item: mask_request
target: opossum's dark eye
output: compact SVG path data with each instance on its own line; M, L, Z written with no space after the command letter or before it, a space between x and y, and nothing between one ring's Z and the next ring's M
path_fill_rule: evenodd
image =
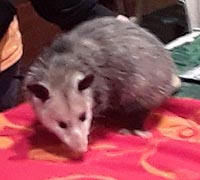
M61 121L59 121L58 124L60 128L65 129L67 128L67 124L65 122Z
M86 120L86 113L82 113L79 117L79 120L83 122L84 121Z

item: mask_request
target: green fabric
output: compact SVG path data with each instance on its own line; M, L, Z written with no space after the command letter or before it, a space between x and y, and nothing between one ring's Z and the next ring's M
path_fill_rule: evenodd
M180 89L178 93L175 94L175 96L180 97L188 97L193 98L200 99L200 85L199 85L192 83L187 83L183 82L182 84L182 88Z
M198 65L200 65L200 36L194 40L192 43L187 43L179 47L175 48L170 52L172 52L172 56L177 66L178 72L180 74L192 69L194 67ZM193 83L184 83L186 82L182 83L182 87L178 93L174 96L183 97L187 97L196 98L200 99L200 85Z

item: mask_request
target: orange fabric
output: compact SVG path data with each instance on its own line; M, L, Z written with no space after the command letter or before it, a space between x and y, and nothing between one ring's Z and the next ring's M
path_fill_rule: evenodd
M5 70L11 66L18 61L21 57L23 52L23 48L21 34L19 30L18 21L16 16L14 16L14 18L12 22L11 22L7 31L3 37L0 42L0 72Z
M68 154L55 136L51 134L39 124L34 124L37 122L33 112L29 104L23 104L6 112L0 114L0 180L98 180L165 180L200 180L200 104L200 100L175 98L169 100L161 107L152 113L145 123L145 127L151 131L152 137L146 139L132 135L123 135L111 129L107 129L99 126L91 135L89 150L81 161L68 160Z

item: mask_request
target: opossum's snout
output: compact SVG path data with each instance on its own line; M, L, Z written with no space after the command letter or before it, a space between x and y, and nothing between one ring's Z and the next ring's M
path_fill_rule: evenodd
M78 119L71 121L57 121L57 125L58 129L54 129L54 133L57 134L57 135L63 143L67 146L70 151L76 154L82 154L88 151L88 137L90 133L91 122L92 118L92 113L88 111L89 112L81 113Z
M78 154L82 154L88 151L88 136L89 135L85 134L78 129L75 129L71 131L70 134L64 136L63 139L61 139L66 146L73 152Z

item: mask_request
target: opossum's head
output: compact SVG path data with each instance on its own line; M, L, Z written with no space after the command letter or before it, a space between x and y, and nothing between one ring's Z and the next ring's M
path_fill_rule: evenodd
M48 83L44 83L40 82L36 83L32 83L29 79L33 78L27 74L26 81L26 89L29 95L31 102L38 117L41 122L48 130L52 132L65 144L74 152L82 153L87 151L88 145L88 136L90 132L90 128L93 114L92 116L93 101L92 94L91 85L93 81L93 75L85 75L79 72L71 72L65 79L64 83L59 83L55 85L50 84L50 79ZM60 81L59 79L56 81Z

